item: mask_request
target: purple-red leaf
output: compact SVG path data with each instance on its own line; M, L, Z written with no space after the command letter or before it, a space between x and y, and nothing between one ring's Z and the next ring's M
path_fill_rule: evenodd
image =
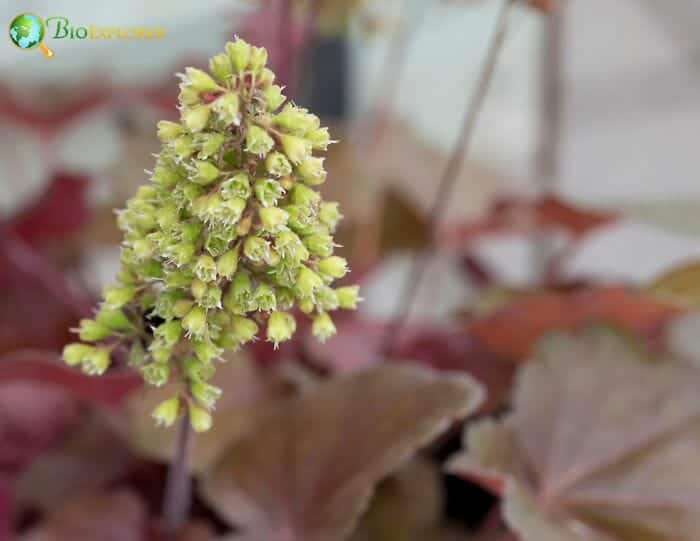
M478 384L466 376L441 374L422 367L385 365L329 381L293 400L284 408L259 424L251 433L228 451L217 465L205 475L201 486L206 500L226 520L242 528L242 541L340 541L349 535L367 504L376 483L394 471L419 449L448 427L453 420L466 416L478 407L483 394Z

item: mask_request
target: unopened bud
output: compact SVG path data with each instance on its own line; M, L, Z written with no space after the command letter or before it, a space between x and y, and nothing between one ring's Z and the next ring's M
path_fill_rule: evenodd
M275 143L271 136L261 127L254 125L249 125L246 136L246 151L259 156L264 156L271 151Z
M212 417L205 409L198 407L190 403L189 406L189 411L190 423L195 432L200 433L208 431L212 425Z
M327 226L330 231L334 231L342 216L339 211L339 206L337 202L323 202L320 206L318 216L320 222Z
M259 209L259 214L262 224L263 230L274 233L282 229L286 224L289 217L286 211L276 207L270 207L268 208L263 208Z
M217 275L230 279L236 271L238 265L239 253L238 245L233 249L228 251L219 258L217 262Z
M90 319L84 319L80 321L79 336L82 341L92 342L100 340L112 334L112 332L108 327Z
M276 297L273 289L267 284L261 283L254 292L252 300L252 304L257 310L267 312L272 311L276 309Z
M190 390L193 397L203 406L209 410L213 410L216 403L221 396L222 390L215 386L202 381L197 380L192 382L190 385Z
M242 39L237 38L234 42L228 42L225 47L225 50L233 66L234 70L238 73L242 72L247 68L250 58L251 50L251 46Z
M206 282L211 282L215 280L217 276L216 263L211 256L205 254L200 256L199 257L194 266L194 274L200 279Z
M272 179L266 178L256 179L254 190L256 197L263 207L270 207L275 205L280 198L284 195L285 191L280 184L280 183Z
M110 364L110 349L106 348L95 347L88 353L87 353L82 362L82 368L85 373L89 375L101 375L106 371Z
M160 121L157 125L158 130L157 133L159 140L164 143L168 143L172 142L175 138L179 136L182 130L181 124L175 122L167 121Z
M162 402L156 406L152 412L152 417L158 426L169 427L173 425L179 414L180 408L180 401L178 397L173 397Z
M195 340L192 345L193 350L197 358L204 363L209 363L213 360L221 355L222 349L212 342L208 340Z
M249 236L244 243L244 253L247 258L254 263L263 264L269 256L270 248L268 242L262 238L254 236Z
M357 303L362 300L359 296L359 286L355 285L353 286L347 286L335 289L338 300L339 307L345 309L357 309Z
M168 346L174 346L179 341L182 330L181 322L178 319L160 324L154 331L154 337L160 340Z
M201 306L193 306L182 321L182 327L185 329L188 336L202 337L206 334L207 324L206 312Z
M126 330L132 326L129 320L122 310L118 309L110 309L102 307L96 316L96 322L113 330Z
M332 237L327 234L318 233L316 234L309 235L302 238L304 243L311 253L323 257L327 257L332 254L334 245Z
M201 185L207 185L214 181L219 176L219 169L215 165L208 161L201 161L195 161L196 173L191 179L194 182Z
M88 345L79 343L73 343L65 346L63 350L62 357L65 363L70 366L75 366L81 364L86 357L91 354L94 348Z
M233 92L227 92L215 100L212 105L213 109L222 121L226 124L238 124L239 120L239 97L237 93Z
M347 262L344 258L337 256L331 256L320 260L318 263L318 268L319 272L332 278L339 279L345 276L348 270Z
M330 138L329 132L327 127L323 127L314 130L306 134L305 138L312 146L313 150L327 150L328 145L334 142Z
M204 71L190 67L186 67L185 72L184 85L198 93L216 91L220 89L214 79Z
M289 160L295 165L299 164L310 156L312 151L312 145L305 139L292 135L283 134L279 136L282 147Z
M272 85L265 89L262 93L266 103L268 111L275 111L283 104L286 99L282 93L282 88L277 85Z
M236 339L242 344L253 340L258 331L258 326L252 319L240 316L232 316L231 329Z
M323 286L323 281L314 271L302 265L297 276L297 281L295 285L295 290L300 298L313 298L315 291Z
M282 177L291 174L292 170L292 166L284 155L279 152L271 152L266 159L266 170L272 175L276 177Z
M260 70L265 66L267 62L268 54L266 49L261 47L251 47L249 62L248 66L250 70L256 72Z
M296 183L291 191L290 196L292 203L302 206L313 206L319 203L321 197L318 192L302 184Z
M184 111L182 115L182 120L187 129L194 133L199 132L205 129L208 123L211 112L210 105L198 105Z
M315 317L312 324L312 334L322 342L323 342L330 337L336 334L336 328L330 316L326 312L322 312Z
M291 339L296 329L296 322L293 316L287 312L275 311L270 314L267 326L267 340L274 343L275 348L277 348L279 343L287 341Z
M251 192L250 184L248 176L246 173L239 173L223 182L221 186L221 196L225 199L240 198L245 200L250 196Z
M231 76L233 69L231 61L226 53L221 53L212 57L209 62L209 68L216 78L223 82L227 80Z
M319 185L325 182L327 174L324 168L324 158L310 157L299 164L296 169L296 172L300 180L310 185Z

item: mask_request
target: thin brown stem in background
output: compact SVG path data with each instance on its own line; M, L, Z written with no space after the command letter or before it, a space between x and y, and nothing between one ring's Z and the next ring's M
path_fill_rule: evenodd
M563 45L563 2L554 2L551 9L545 16L538 73L539 85L539 132L534 175L538 197L553 196L560 172L560 153L562 135L563 85L562 63ZM535 230L533 237L533 267L535 279L540 282L546 278L548 267L553 255L553 249L547 233Z
M191 479L189 469L189 458L192 435L189 416L187 409L180 422L175 454L170 464L166 481L163 508L163 516L165 528L168 533L173 534L183 527L187 523L191 502Z
M490 86L507 33L509 16L513 0L505 0L497 18L496 25L477 81L475 90L466 109L461 129L438 185L438 190L429 215L429 230L431 234L431 243L424 253L415 255L410 271L401 291L395 317L388 327L385 335L382 353L388 354L398 339L409 315L419 286L431 258L435 252L435 232L467 155L477 121Z

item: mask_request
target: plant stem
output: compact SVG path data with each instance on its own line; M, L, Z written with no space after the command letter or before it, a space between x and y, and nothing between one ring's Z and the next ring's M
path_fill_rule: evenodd
M192 433L188 411L186 410L182 418L178 434L175 454L170 464L167 477L163 505L163 518L166 531L171 534L177 531L187 522L191 501L191 480L189 472L189 458Z
M553 194L560 172L560 152L562 129L562 65L563 43L563 2L555 2L551 11L545 16L539 65L539 138L535 161L535 181L537 185L538 197L545 197ZM554 251L546 232L535 231L533 235L533 262L534 278L538 283L547 278L547 271Z
M507 33L510 10L514 0L505 0L497 18L495 28L473 93L466 109L460 132L449 158L438 186L437 193L430 212L428 225L431 236L431 242L424 254L416 254L407 278L402 289L396 314L393 320L388 326L384 338L382 353L386 354L390 353L410 313L419 286L428 264L435 251L435 232L468 152L474 129L488 92Z

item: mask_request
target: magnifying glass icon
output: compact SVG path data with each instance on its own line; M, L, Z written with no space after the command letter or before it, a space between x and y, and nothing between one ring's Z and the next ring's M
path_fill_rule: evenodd
M9 36L14 45L23 50L29 50L38 48L47 59L53 57L54 53L51 49L42 43L45 33L45 26L43 20L39 17L31 13L22 13L13 18L9 26Z

